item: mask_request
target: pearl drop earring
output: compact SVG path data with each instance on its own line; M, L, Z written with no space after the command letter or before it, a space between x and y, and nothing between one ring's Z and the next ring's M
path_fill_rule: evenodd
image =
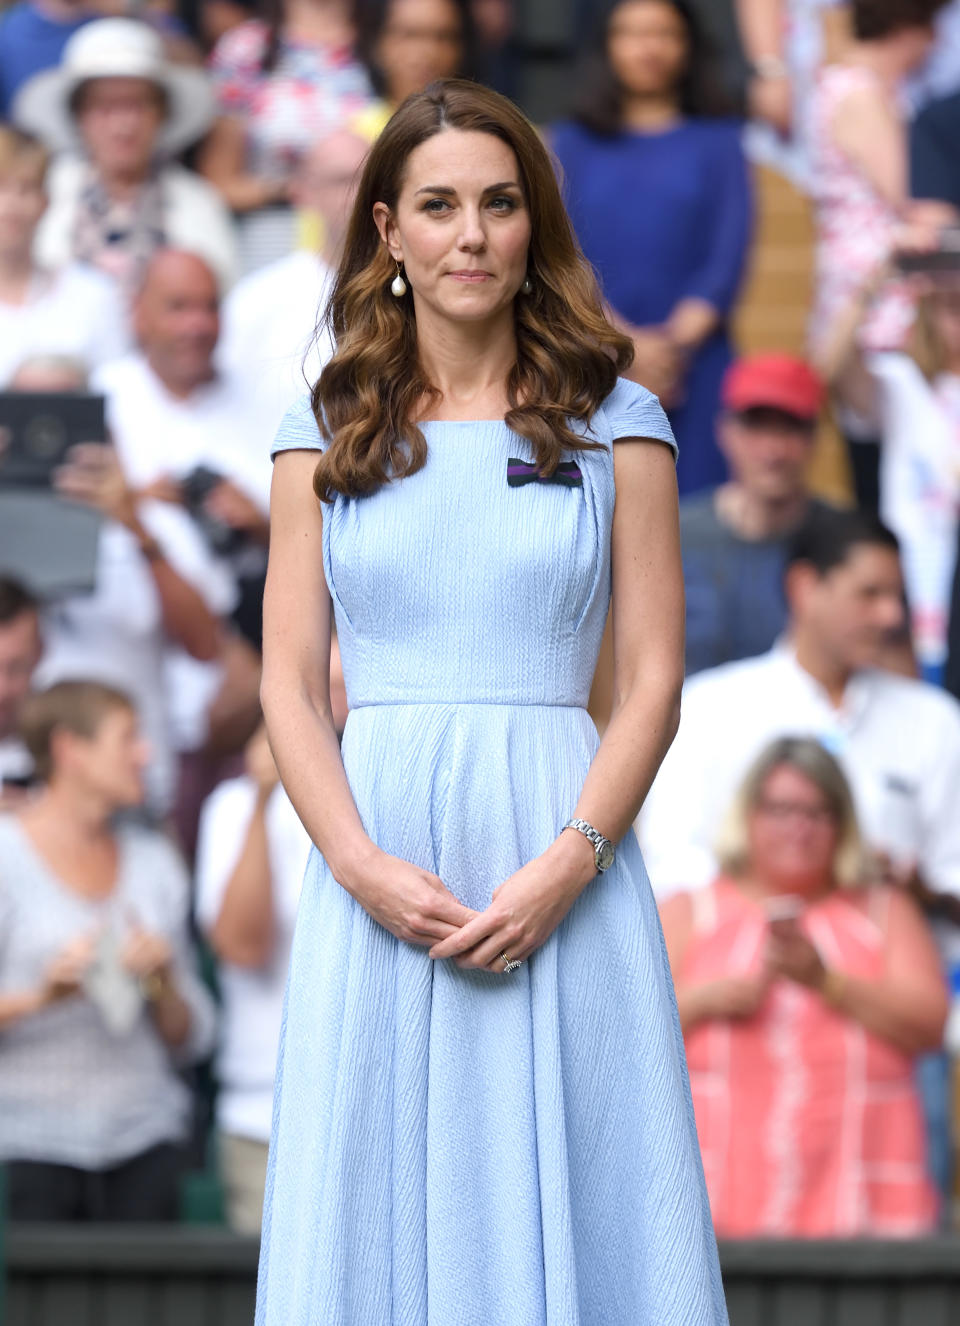
M520 288L521 292L525 295L529 295L534 288L529 276L526 276Z
M397 261L397 272L391 283L390 288L392 294L398 299L403 297L407 291L407 286L401 274L401 264Z

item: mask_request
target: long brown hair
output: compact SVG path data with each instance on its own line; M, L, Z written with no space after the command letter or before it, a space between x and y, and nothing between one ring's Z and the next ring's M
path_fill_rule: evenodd
M331 502L336 492L353 498L371 493L391 479L416 473L426 462L427 443L412 418L425 398L439 395L419 364L413 297L395 298L388 289L395 267L373 221L373 206L379 200L395 212L408 156L420 144L447 127L495 135L514 151L532 227L527 271L534 289L514 301L518 357L508 377L506 423L530 442L540 471L551 475L565 450L597 449L605 444L585 438L571 428L570 421L588 421L615 385L617 374L632 361L632 343L605 318L596 281L573 236L548 153L533 127L512 103L493 91L464 80L444 80L407 99L391 119L369 154L361 179L326 317L337 347L312 390L312 405L320 430L330 443L317 465L313 484L320 499Z

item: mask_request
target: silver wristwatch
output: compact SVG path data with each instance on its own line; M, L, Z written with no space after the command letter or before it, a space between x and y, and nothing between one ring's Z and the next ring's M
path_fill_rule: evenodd
M614 844L585 820L575 818L568 821L563 827L576 829L589 839L594 847L596 868L599 873L603 873L613 864L615 857Z

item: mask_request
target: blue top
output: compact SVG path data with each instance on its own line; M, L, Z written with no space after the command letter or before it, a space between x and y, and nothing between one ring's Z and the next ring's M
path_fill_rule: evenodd
M725 467L714 440L714 420L718 409L720 382L732 355L725 319L735 303L751 233L751 194L739 123L730 120L686 119L659 133L624 132L602 137L577 123L561 123L552 132L552 147L561 165L566 205L583 250L598 273L605 297L622 316L639 326L660 324L682 298L696 296L712 304L724 316L720 327L693 357L686 380L683 399L669 414L680 445L678 476L682 493L714 485L725 477Z
M677 448L667 420L655 397L643 387L621 378L590 423L589 434L605 448L572 453L582 477L573 489L556 479L518 489L510 484L510 461L533 462L531 444L501 420L425 422L428 459L423 469L361 498L336 497L323 518L324 571L334 607L348 701L351 711L372 701L450 700L586 705L609 603L610 541L614 501L612 442L618 438L647 438ZM307 396L286 415L271 452L325 446ZM411 543L432 566L432 574L411 580L400 558L380 571L392 584L373 594L372 566L386 544L399 550ZM450 546L433 566L440 528L438 502L451 521ZM492 619L498 622L498 639L510 644L494 666L486 636ZM556 610L557 648L544 643L548 605ZM484 547L484 578L478 580L475 562L479 548ZM531 595L542 594L541 611L531 611ZM523 581L521 572L539 581L538 591Z
M81 11L76 18L65 20L53 19L28 0L10 9L0 20L0 118L7 118L14 98L21 85L35 74L58 65L65 45L71 35L95 16Z

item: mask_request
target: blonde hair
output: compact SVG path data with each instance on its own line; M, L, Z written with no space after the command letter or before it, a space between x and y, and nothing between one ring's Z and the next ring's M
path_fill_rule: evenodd
M22 709L19 720L19 733L33 760L38 778L47 782L53 773L51 747L55 731L64 730L84 738L93 738L107 714L120 708L135 712L135 706L127 693L95 681L61 681L28 697Z
M722 823L714 845L715 854L722 871L735 876L746 872L749 860L748 818L759 804L766 781L776 769L785 766L795 769L818 788L830 808L837 830L837 844L833 861L833 877L839 887L856 887L864 882L865 870L864 852L849 784L838 762L818 740L805 737L783 737L766 746L747 772Z
M7 177L16 169L21 169L26 166L34 171L37 183L43 187L50 158L49 150L35 137L13 126L0 124L0 177Z

